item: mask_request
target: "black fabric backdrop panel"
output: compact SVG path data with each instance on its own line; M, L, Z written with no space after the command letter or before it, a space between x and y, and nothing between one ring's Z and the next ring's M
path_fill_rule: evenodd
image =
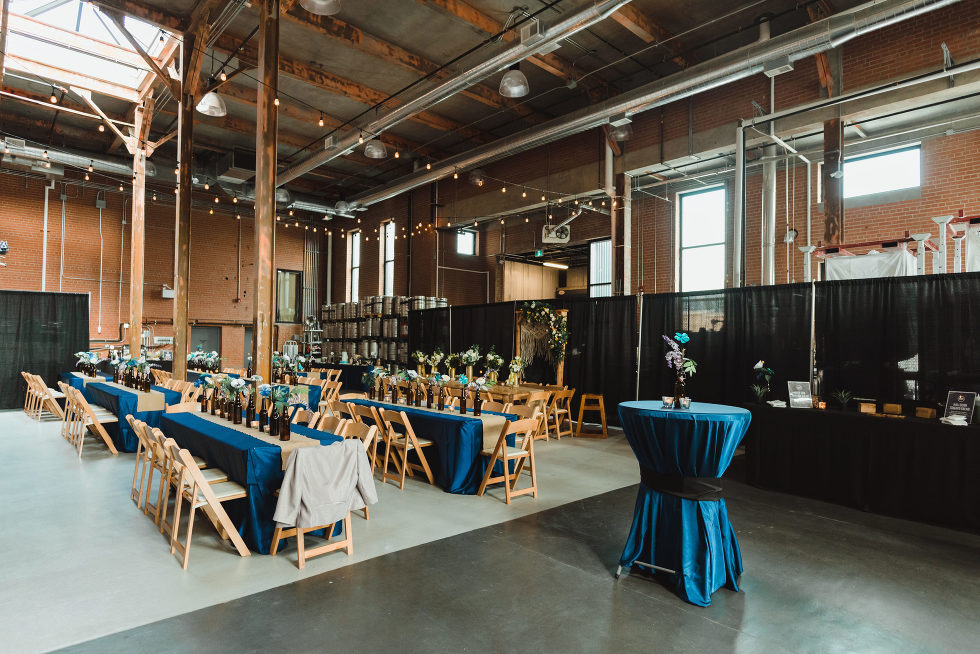
M23 407L26 383L20 373L24 371L39 375L50 385L54 386L60 373L73 369L76 361L73 353L89 349L89 298L87 294L47 293L20 291L0 291L0 409Z
M691 339L687 346L687 356L698 363L698 372L688 380L688 394L697 401L736 404L751 398L750 386L754 381L753 366L761 359L774 370L771 398L786 398L786 380L809 380L810 286L806 284L764 286L696 293L647 295L643 296L640 399L651 399L673 394L675 374L666 365L664 357L668 348L662 337L680 331L688 333Z
M457 306L451 308L451 347L453 352L462 352L474 344L478 346L482 356L486 354L492 345L506 363L514 357L515 302L502 302L493 304ZM483 361L476 367L482 370ZM443 346L443 351L449 351L447 346Z
M826 282L817 285L816 303L817 367L824 369L824 394L829 396L835 390L846 389L856 396L891 402L910 400L944 404L948 390L980 390L980 273L952 274Z

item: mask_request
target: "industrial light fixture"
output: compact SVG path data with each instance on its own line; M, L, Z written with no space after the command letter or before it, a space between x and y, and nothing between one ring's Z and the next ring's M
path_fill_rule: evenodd
M376 138L374 138L367 142L364 149L364 154L367 158L376 159L383 159L387 157L387 151L383 142Z
M200 101L196 106L196 110L204 115L215 117L224 117L227 113L226 106L222 98L215 92L211 91L204 95Z
M501 79L499 87L499 92L502 96L510 98L518 98L526 96L529 92L529 84L525 75L520 71L519 64L513 64Z
M553 262L543 262L542 266L559 269L567 270L569 266L565 264Z
M486 177L484 172L480 169L472 170L469 176L469 182L474 185L478 187L482 187L486 181Z
M621 125L611 127L609 131L609 136L613 141L621 142L629 140L633 135L633 130L630 123L626 123Z
M299 4L310 13L316 15L335 15L341 11L341 0L300 0Z

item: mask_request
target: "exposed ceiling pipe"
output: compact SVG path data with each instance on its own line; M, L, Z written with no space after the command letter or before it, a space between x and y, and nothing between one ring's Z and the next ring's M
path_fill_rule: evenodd
M960 0L883 0L867 3L762 42L756 42L688 68L683 71L534 127L435 164L430 170L421 170L385 186L356 196L353 200L359 206L366 207L449 175L456 171L503 158L575 134L601 126L618 113L632 115L748 77L762 71L765 63L783 57L796 61L840 45L851 39L936 9L956 4Z
M280 172L275 183L280 186L348 152L356 146L365 133L376 136L400 122L439 103L487 77L546 49L552 44L600 22L631 0L595 0L591 6L562 20L544 32L543 38L528 44L517 42L499 54L474 66L457 76L446 79L428 90L388 111L367 125L350 131L338 139L334 147L317 152Z
M133 173L132 161L110 158L103 156L60 150L47 150L24 143L20 139L6 138L3 143L3 161L9 161L14 164L19 159L28 159L34 161L46 161L81 170L87 170L89 166L100 172L122 176L129 178ZM150 161L146 161L146 173L148 177L156 177L158 171L156 166Z
M278 206L289 209L294 209L338 217L355 218L351 212L338 209L335 205L324 204L319 198L293 192L280 187L276 192L276 201ZM218 184L225 192L241 201L254 202L255 198L255 184L248 183L239 185L225 184Z

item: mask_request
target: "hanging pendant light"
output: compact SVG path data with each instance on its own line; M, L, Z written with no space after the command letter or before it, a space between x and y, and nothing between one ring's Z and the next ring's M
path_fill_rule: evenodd
M196 106L197 111L205 115L216 117L224 117L227 113L226 107L222 98L216 92L212 91L203 96L199 103Z
M367 158L376 159L383 159L387 157L387 152L385 144L376 138L366 142L364 149L364 154Z
M341 0L300 0L299 4L310 13L317 15L333 15L339 13L341 9Z
M517 98L526 96L529 92L529 84L527 78L519 69L519 64L513 64L501 79L499 87L499 92L502 96L512 98Z
M609 137L613 140L619 142L629 140L633 135L633 130L630 123L626 123L621 125L611 127L609 131Z

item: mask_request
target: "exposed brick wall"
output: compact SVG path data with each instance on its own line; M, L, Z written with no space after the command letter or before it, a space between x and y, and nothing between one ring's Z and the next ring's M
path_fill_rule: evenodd
M106 192L107 208L102 210L101 232L95 192L68 184L65 211L64 279L59 279L62 234L61 217L61 183L49 193L49 211L46 291L82 292L91 294L90 338L106 339L118 336L118 323L129 321L130 237L130 197L117 192ZM212 216L202 209L192 214L189 319L192 323L222 326L222 353L228 365L243 366L244 325L251 324L253 311L254 266L252 220L237 221L234 214L218 210ZM0 174L0 237L10 243L11 253L6 259L7 267L0 269L0 288L23 290L41 290L41 278L44 183L39 180ZM162 284L173 286L174 228L174 204L147 202L144 280L144 320L156 336L172 336L173 300L162 298ZM276 267L303 271L305 231L280 225L276 231ZM279 326L280 343L301 330L293 325ZM102 291L101 330L99 334L99 292L100 242L102 247ZM238 268L239 228L241 232L241 269Z

